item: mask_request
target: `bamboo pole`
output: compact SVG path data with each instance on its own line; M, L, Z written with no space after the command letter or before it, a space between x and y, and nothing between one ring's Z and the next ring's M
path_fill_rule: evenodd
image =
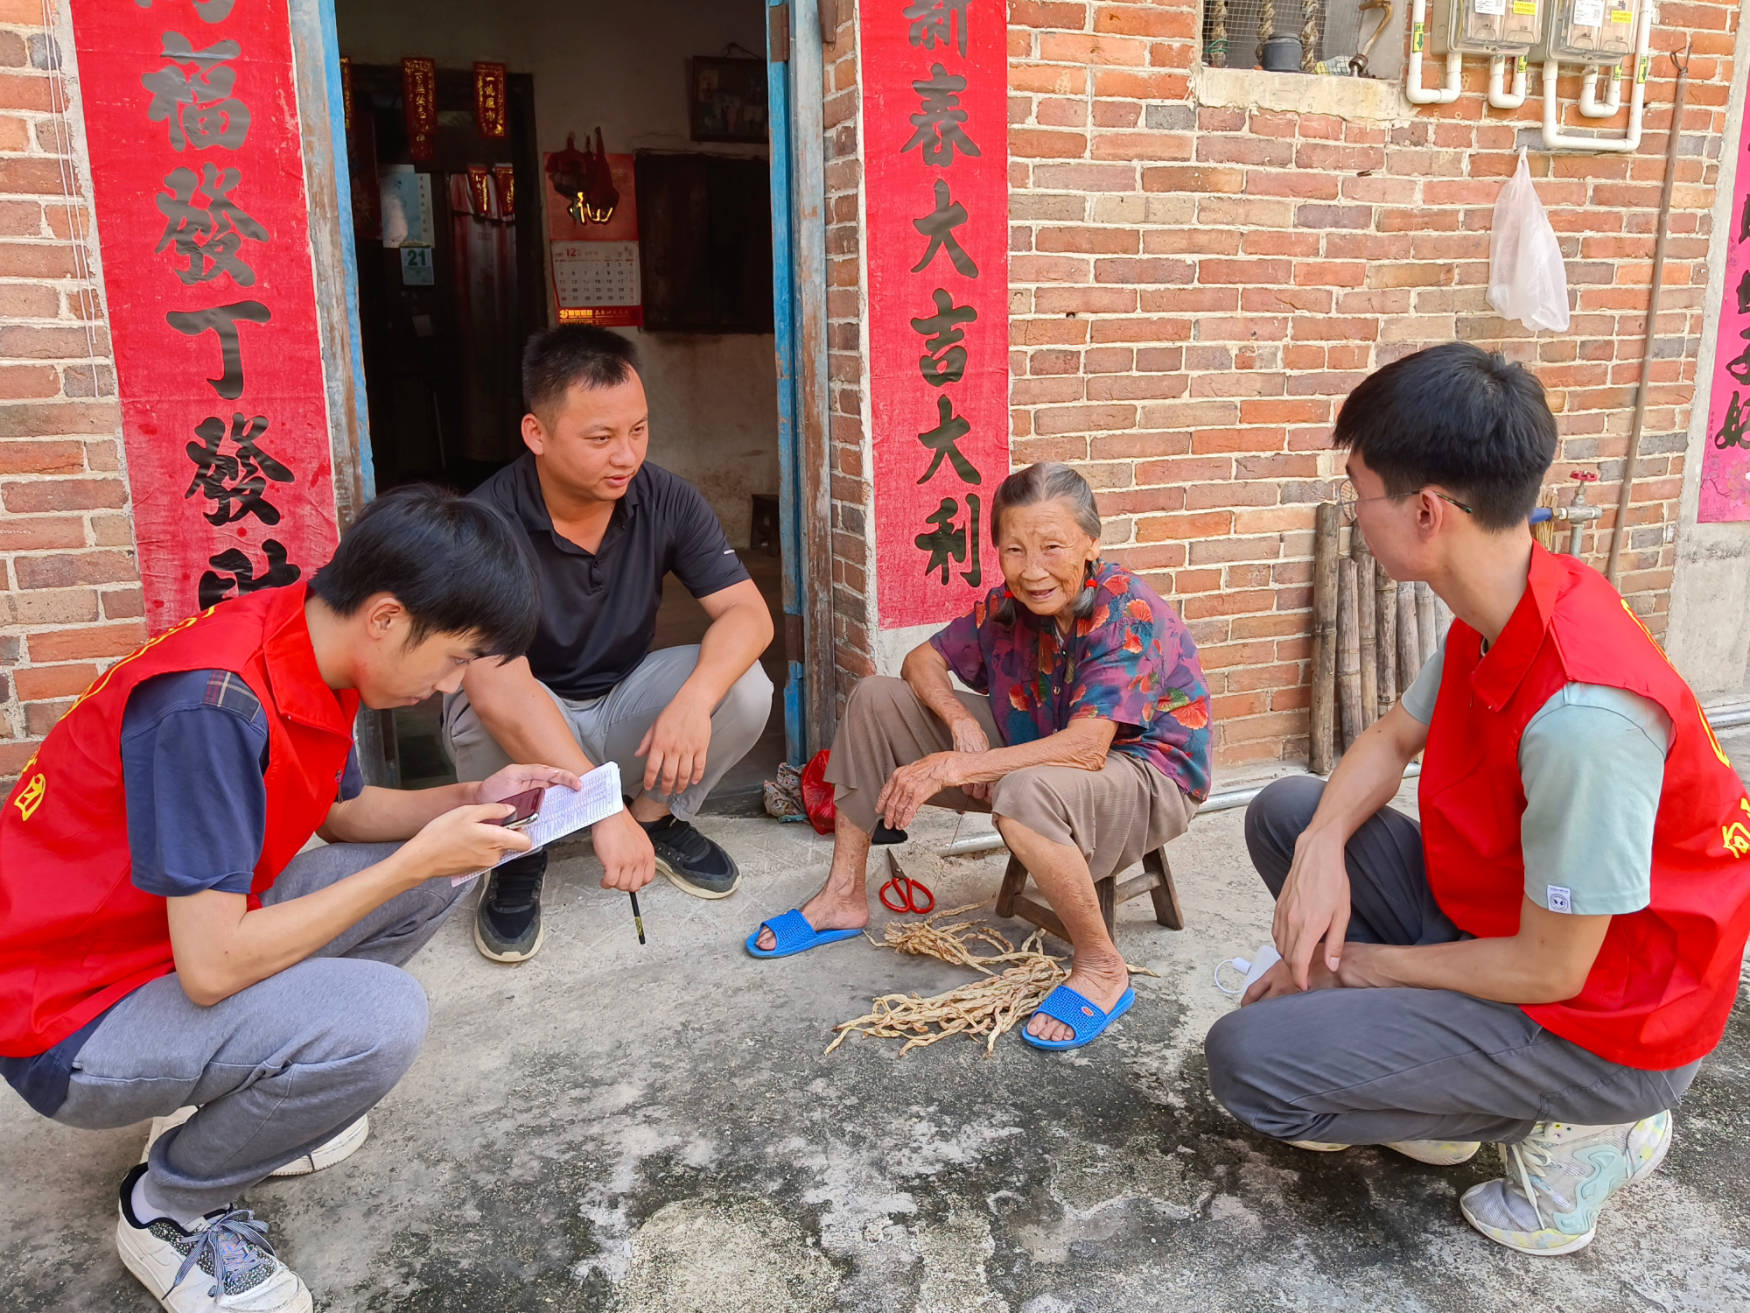
M1311 769L1316 774L1327 774L1335 763L1336 632L1338 544L1341 514L1336 503L1321 503L1316 511L1314 554L1313 636L1314 642L1309 753Z
M1417 582L1414 586L1415 604L1417 619L1418 653L1418 669L1430 660L1434 652L1437 639L1434 598L1430 585L1425 582Z
M1377 680L1377 715L1384 716L1398 700L1397 660L1397 584L1379 563L1375 560Z
M1356 568L1359 641L1361 720L1363 730L1379 716L1377 640L1377 606L1374 562L1364 538L1358 529L1352 529L1352 552Z
M1341 749L1346 752L1359 737L1364 727L1359 639L1358 572L1355 560L1343 556L1338 562L1337 649L1337 703Z
M1396 598L1398 682L1400 690L1407 690L1420 671L1418 625L1413 584L1405 582L1398 585Z
M1453 613L1444 601L1438 595L1434 595L1433 600L1435 615L1435 643L1436 649L1444 643L1453 619Z

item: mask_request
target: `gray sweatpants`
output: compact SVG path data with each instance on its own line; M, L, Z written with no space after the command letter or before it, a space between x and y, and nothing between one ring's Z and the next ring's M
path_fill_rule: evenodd
M583 752L597 766L613 760L619 767L624 793L635 798L641 791L646 762L636 754L644 735L696 668L701 648L695 645L656 650L608 693L585 700L569 700L541 686L557 706ZM720 780L760 740L773 706L773 684L757 660L730 689L713 713L706 768L700 783L667 800L674 815L690 822ZM446 745L461 781L482 781L511 761L483 726L464 692L445 698L443 720Z
M393 898L314 955L207 1008L191 1003L174 974L149 982L116 1004L80 1049L57 1121L85 1129L115 1128L197 1104L198 1113L154 1144L149 1165L155 1193L166 1205L188 1216L210 1211L337 1133L377 1103L400 1079L420 1051L427 1027L427 1002L421 986L400 967L428 940L453 904L471 888L440 877ZM265 905L283 902L328 886L395 851L395 844L337 844L296 856L262 900Z
M1667 1071L1645 1071L1613 1063L1543 1030L1518 1007L1445 990L1332 988L1264 1001L1224 1016L1211 1028L1205 1044L1212 1088L1219 1101L1242 1122L1271 1137L1358 1145L1424 1139L1518 1142L1544 1119L1592 1126L1630 1123L1674 1106L1692 1081L1700 1062ZM1436 905L1425 878L1419 826L1409 817L1385 807L1359 829L1346 850L1352 905L1349 940L1402 945L1449 942L1462 936ZM1309 824L1325 786L1318 780L1299 778L1274 782L1250 805L1245 822L1250 858L1274 896L1281 894L1298 836Z

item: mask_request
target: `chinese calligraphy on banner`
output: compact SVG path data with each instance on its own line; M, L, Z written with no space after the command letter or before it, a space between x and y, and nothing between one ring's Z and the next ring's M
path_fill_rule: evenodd
M874 501L880 623L891 628L938 622L961 612L999 580L989 539L988 507L995 488L1009 471L1007 248L1007 18L1004 0L888 0L861 6Z
M1716 344L1707 442L1700 478L1698 518L1700 522L1750 521L1750 111L1746 109L1727 241L1724 294Z
M295 581L329 558L337 537L331 454L314 289L302 149L296 117L287 0L133 0L71 0L147 622L153 633L225 597Z

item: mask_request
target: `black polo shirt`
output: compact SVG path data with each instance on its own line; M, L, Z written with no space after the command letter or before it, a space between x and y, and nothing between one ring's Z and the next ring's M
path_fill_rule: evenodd
M750 578L726 537L719 520L699 492L679 476L648 462L634 476L614 510L598 551L592 554L555 531L540 488L533 455L526 452L469 494L491 505L524 530L540 581L541 615L537 635L527 654L534 677L564 698L580 700L603 695L628 676L651 651L664 578L672 571L694 597L705 597Z

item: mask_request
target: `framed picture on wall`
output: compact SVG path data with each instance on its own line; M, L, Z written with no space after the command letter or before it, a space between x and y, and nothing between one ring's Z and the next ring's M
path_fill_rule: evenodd
M767 142L768 133L767 66L765 60L733 57L692 57L688 64L689 121L692 140L703 142Z

